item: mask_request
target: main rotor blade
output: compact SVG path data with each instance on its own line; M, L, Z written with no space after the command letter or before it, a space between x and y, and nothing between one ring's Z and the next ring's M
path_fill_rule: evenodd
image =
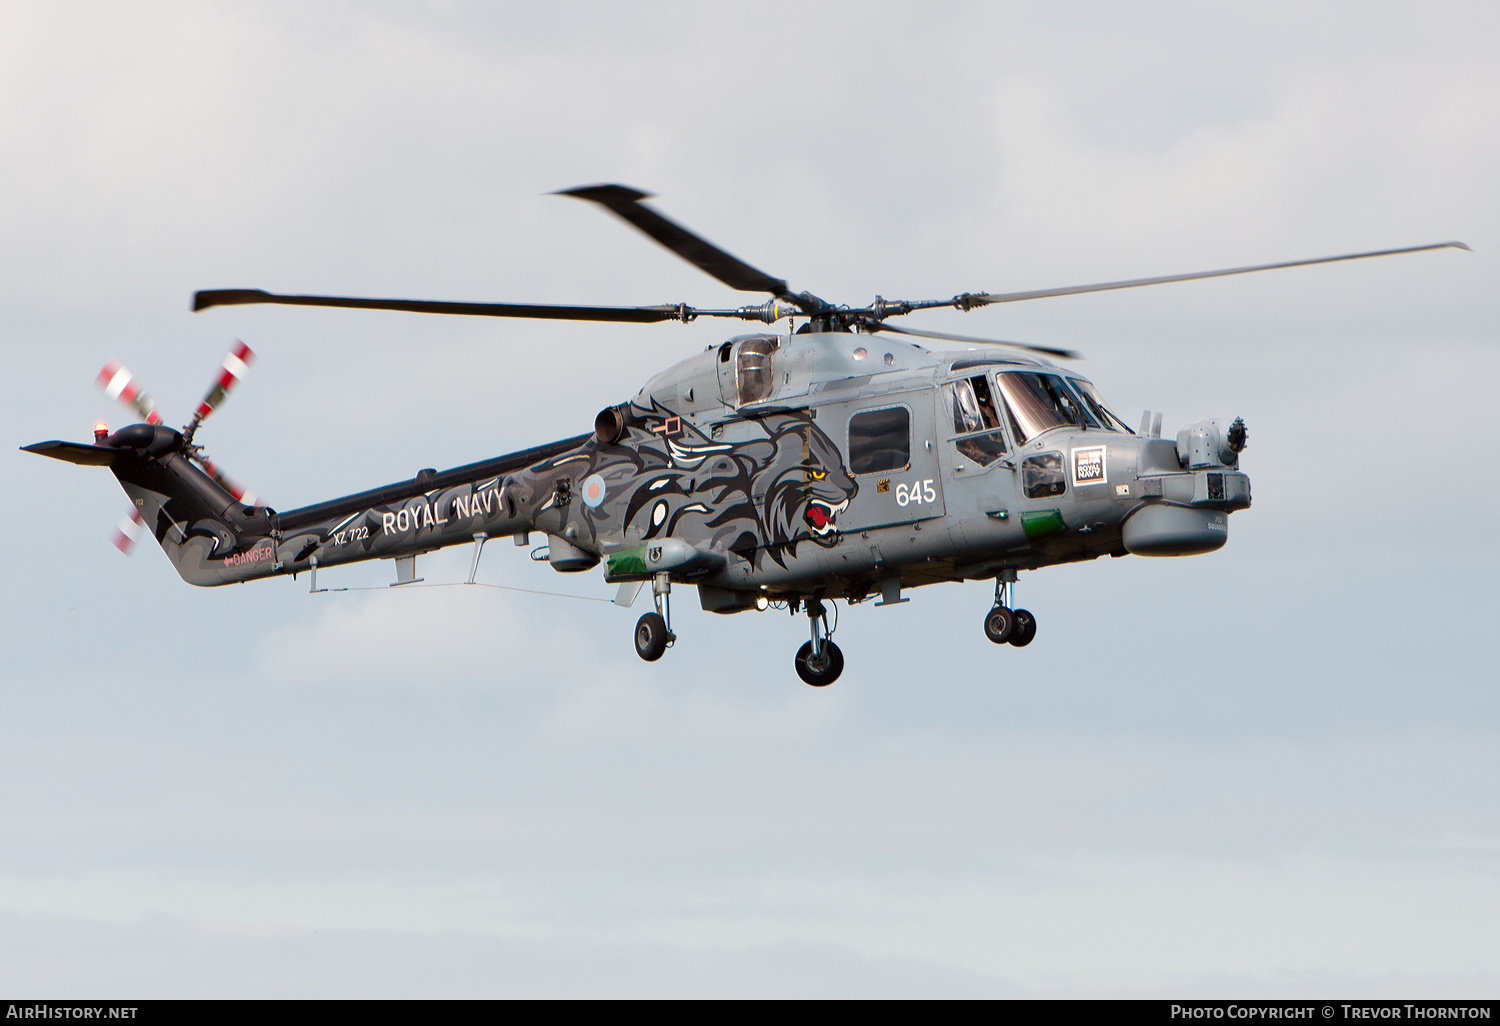
M967 294L954 299L954 304L963 309L1000 303L1128 288L1173 282L1243 274L1261 271L1346 261L1448 248L1471 249L1465 243L1457 241L1440 243L1260 265L1095 284L1000 294Z
M609 321L647 323L679 319L680 306L622 307L562 306L375 299L275 294L253 289L199 291L194 294L193 311L199 311L216 306L248 304L274 304L365 309L461 315L591 321Z
M909 335L942 340L991 345L998 345L1041 353L1068 359L1082 359L1083 355L1077 351L1029 344L1014 341L989 339L889 325L879 321L866 320L863 327L872 332L886 331L898 334Z
M676 254L732 288L742 291L767 292L797 305L809 314L818 311L789 292L786 280L776 278L736 258L704 239L640 203L652 195L627 186L612 184L601 184L560 191L554 194L587 200L601 205Z

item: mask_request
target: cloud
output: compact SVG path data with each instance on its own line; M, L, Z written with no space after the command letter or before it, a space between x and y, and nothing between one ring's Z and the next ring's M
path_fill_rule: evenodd
M486 589L412 586L404 589L322 596L327 604L307 622L286 623L275 629L260 645L260 671L270 680L296 683L426 691L460 689L510 690L530 686L535 682L518 678L512 668L531 663L520 653L539 649L556 651L566 669L572 671L577 649L560 644L563 632L546 630L546 619L523 616L514 599Z

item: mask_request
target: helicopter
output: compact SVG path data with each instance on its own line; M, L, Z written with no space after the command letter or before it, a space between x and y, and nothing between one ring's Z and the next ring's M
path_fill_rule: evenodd
M1163 438L1161 413L1147 412L1134 429L1115 413L1090 379L1049 359L1076 359L1071 350L911 328L890 320L934 307L969 311L997 304L1465 246L1450 242L1200 272L1008 293L962 293L946 300L875 300L861 308L834 304L743 262L645 204L650 193L604 183L557 193L596 204L731 288L770 296L761 304L706 310L682 303L635 307L498 304L275 294L253 289L199 291L192 310L244 304L276 304L495 317L631 323L734 319L767 326L714 344L650 378L634 397L598 412L591 431L548 444L279 513L230 480L195 443L196 432L243 374L254 353L238 342L191 421L180 431L168 427L127 370L111 363L99 383L143 418L112 433L97 424L93 444L53 440L22 448L76 464L110 467L133 504L115 540L148 528L185 582L207 587L307 572L316 593L318 569L373 559L394 560L396 587L417 583L416 557L447 546L473 545L472 584L487 540L508 536L528 548L535 533L546 538L530 555L564 574L602 568L617 605L630 607L649 583L654 607L637 620L632 640L640 658L655 662L674 644L672 586L695 587L703 610L724 614L779 608L808 619L808 637L793 659L800 680L820 688L839 678L845 661L828 625L830 603L897 605L911 589L944 582L994 581L993 601L981 624L995 645L1028 646L1038 621L1014 599L1020 571L1108 556L1185 556L1215 551L1227 543L1229 514L1251 507L1250 479L1239 467L1249 434L1243 420L1203 420ZM933 351L922 342L963 342L962 352Z

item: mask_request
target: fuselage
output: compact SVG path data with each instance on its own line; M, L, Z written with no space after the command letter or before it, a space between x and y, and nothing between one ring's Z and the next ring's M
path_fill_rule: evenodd
M370 559L399 559L484 537L546 535L548 561L565 573L602 565L608 581L668 579L698 585L704 608L727 612L754 607L759 600L814 594L858 600L877 591L970 579L1110 554L1177 555L1208 551L1225 543L1228 512L1250 505L1249 480L1238 470L1237 449L1216 422L1203 422L1169 439L1134 433L1106 407L1088 379L1043 360L985 351L935 353L882 334L741 335L689 358L653 377L631 401L603 411L588 435L284 513L240 507L178 454L128 451L111 465L186 581L209 586Z

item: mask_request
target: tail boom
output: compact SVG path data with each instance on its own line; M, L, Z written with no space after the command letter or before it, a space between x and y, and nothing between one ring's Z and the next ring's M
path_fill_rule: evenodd
M516 473L584 445L592 436L581 436L443 472L423 471L417 478L284 513L245 504L184 456L182 436L169 428L139 425L115 433L104 446L52 441L24 447L28 451L82 465L109 466L144 522L184 580L196 586L217 586L307 570L373 559L394 559L470 542L479 532L492 537L533 529L537 503L533 489L517 481Z

